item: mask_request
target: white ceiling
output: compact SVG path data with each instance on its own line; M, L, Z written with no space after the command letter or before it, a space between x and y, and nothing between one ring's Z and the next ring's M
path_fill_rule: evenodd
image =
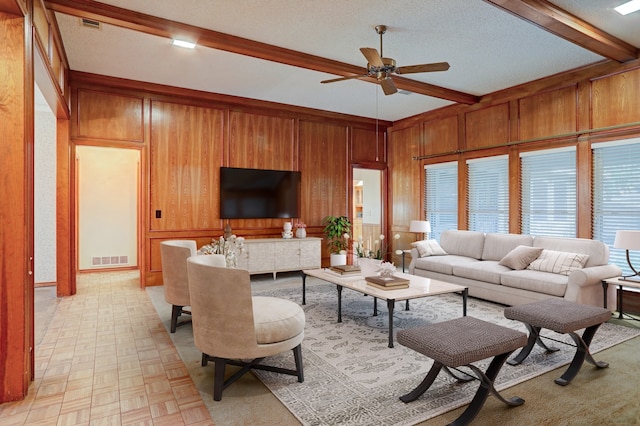
M392 1L362 0L107 0L102 3L219 32L241 37L366 68L366 61L359 50L360 46L379 49L379 37L373 28L380 23L390 27L384 37L384 56L394 58L399 66L446 61L452 66L447 72L412 74L408 78L479 96L551 75L601 61L606 58L563 39L481 0L398 0ZM337 112L394 121L447 105L453 102L419 94L402 92L386 97L377 85L358 80L319 84L323 80L340 76L310 70L199 46L192 50L172 46L169 39L106 24L97 30L82 26L78 17L56 13L65 50L72 70L80 71ZM612 10L624 0L551 0L555 5L640 49L640 11L624 17Z

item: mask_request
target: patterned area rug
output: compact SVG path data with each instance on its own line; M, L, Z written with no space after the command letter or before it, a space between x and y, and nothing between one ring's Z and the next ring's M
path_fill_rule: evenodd
M378 303L379 316L373 316L373 298L345 289L343 293L343 323L337 323L337 293L335 285L308 285L305 307L306 323L303 351L305 383L298 383L293 377L261 371L254 372L279 400L305 425L411 425L431 418L469 403L478 386L478 381L460 384L442 372L428 391L416 401L406 404L397 398L413 389L423 378L433 363L430 359L396 343L394 348L388 348L388 319L386 303ZM410 301L410 311L404 311L404 302L397 304L394 313L394 330L409 328L455 318L462 315L462 299L459 295L449 294ZM496 389L502 390L567 364L571 361L575 348L546 341L548 345L560 347L561 351L546 355L540 347L536 346L529 357L519 366L504 365L496 381ZM521 323L504 318L502 305L469 298L467 315L527 332ZM608 348L640 334L636 329L605 323L598 330L591 345L592 354ZM285 298L301 304L301 288L259 291L255 294ZM294 361L290 352L269 360L274 364L291 367ZM554 339L574 344L568 336L545 331L546 335ZM475 364L484 371L490 359ZM319 280L308 278L308 284L319 284ZM512 397L507 390L502 396ZM583 368L593 368L589 363Z

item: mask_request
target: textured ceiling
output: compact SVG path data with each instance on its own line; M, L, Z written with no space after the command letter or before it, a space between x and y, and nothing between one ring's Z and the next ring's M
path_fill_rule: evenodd
M411 74L408 78L475 95L482 95L554 74L604 60L601 56L563 39L481 0L399 0L395 1L333 0L208 0L110 0L103 3L162 18L363 67L367 63L359 50L360 46L379 49L379 38L374 29L375 25L384 24L390 27L384 37L384 56L395 58L398 66L447 61L452 67L446 72ZM340 76L310 70L199 46L192 50L173 47L168 39L106 24L98 30L81 26L78 17L56 13L70 67L74 70L193 89L388 120L397 120L447 105L453 102L414 93L399 93L386 97L377 85L357 80L320 84L321 80ZM640 47L640 11L623 18L611 9L623 0L553 0L554 4L636 47Z

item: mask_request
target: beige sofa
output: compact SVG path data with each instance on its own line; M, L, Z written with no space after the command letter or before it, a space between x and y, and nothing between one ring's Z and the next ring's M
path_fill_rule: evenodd
M514 234L485 233L470 231L447 230L442 233L439 244L446 254L428 255L421 257L417 247L413 247L409 273L469 287L469 295L507 305L516 305L551 298L555 298L602 307L605 302L601 280L622 275L619 267L609 263L609 247L600 241L586 239L549 237ZM584 266L553 272L544 271L554 269L545 259L553 253L562 255L570 253L584 262ZM525 269L516 269L500 264L508 259L512 261L515 254L519 254L523 251L535 251L534 247L546 250L533 263L523 262ZM607 297L607 309L616 310L615 286L609 286ZM526 268L543 265L538 271ZM419 249L425 254L424 245Z

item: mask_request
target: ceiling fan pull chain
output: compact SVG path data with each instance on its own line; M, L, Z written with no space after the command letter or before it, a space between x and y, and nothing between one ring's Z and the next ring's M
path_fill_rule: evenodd
M379 99L379 89L377 85L375 86L376 102L376 128L375 133L376 141L376 162L380 161L379 160L378 146L379 138Z

